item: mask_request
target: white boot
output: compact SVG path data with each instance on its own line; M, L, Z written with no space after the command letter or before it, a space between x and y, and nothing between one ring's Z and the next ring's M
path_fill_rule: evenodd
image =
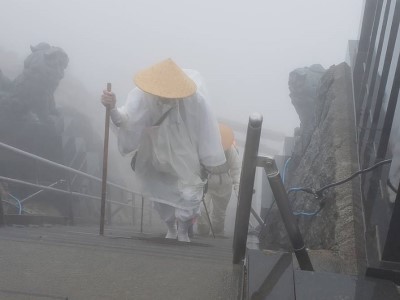
M178 220L178 241L185 242L190 242L190 239L188 235L188 229L191 223L191 220L184 222L180 220Z
M168 227L168 231L165 237L165 238L170 239L176 239L178 234L177 229L176 221L174 220L175 221L167 222L166 223Z

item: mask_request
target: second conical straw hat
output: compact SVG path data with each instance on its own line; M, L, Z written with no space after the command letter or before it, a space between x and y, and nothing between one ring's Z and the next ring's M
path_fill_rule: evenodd
M194 81L171 59L167 59L139 72L134 77L134 81L137 86L138 87L145 92L164 98L172 99L177 98L184 98L193 95L196 91L197 87Z

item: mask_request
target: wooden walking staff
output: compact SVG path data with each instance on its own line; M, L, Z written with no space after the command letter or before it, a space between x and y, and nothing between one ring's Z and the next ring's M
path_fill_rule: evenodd
M108 152L109 134L110 112L110 105L106 106L105 125L104 141L103 162L102 185L101 203L100 224L100 235L104 235L104 231L105 209L106 196L107 184L107 176L108 156ZM107 83L107 91L111 93L111 83Z

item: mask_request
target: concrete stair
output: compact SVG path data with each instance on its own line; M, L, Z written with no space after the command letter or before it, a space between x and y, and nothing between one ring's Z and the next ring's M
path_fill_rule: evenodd
M387 300L400 299L400 297L395 284L389 281L381 280L373 278L347 275L337 273L320 271L317 267L325 258L332 254L321 252L313 253L310 260L314 263L315 272L299 270L294 258L291 253L253 250L248 249L245 266L246 279L244 285L242 299L263 300L285 299L286 300L311 300L315 299L334 300L340 299L353 300L378 300L383 299ZM325 268L331 268L330 262Z

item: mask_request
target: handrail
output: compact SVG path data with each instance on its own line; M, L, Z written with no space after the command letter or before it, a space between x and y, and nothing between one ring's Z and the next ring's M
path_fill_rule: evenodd
M313 267L310 259L301 233L295 217L292 211L287 193L284 186L279 170L274 159L269 157L263 157L259 156L257 166L263 167L266 174L273 194L280 213L280 215L297 259L301 270L313 271Z
M274 159L269 157L258 156L263 117L258 114L252 114L249 119L246 141L243 158L238 201L235 223L233 243L233 263L238 264L242 262L245 257L248 232L248 228L250 217L255 176L257 167L263 167L268 179L270 186L279 209L280 214L288 235L301 270L313 271L313 267L308 254L299 228L291 209L287 193Z
M71 195L98 200L102 199L98 196L91 195L87 194L84 194L77 192L63 190L47 186L31 183L21 180L6 177L0 176L0 180L12 183L23 185L30 187L39 188L43 190L47 190L58 193L62 194ZM109 200L106 201L108 202L113 203L125 206L133 207L135 206L131 205L125 203Z
M7 144L0 142L0 148L3 148L10 151L35 160L51 166L56 167L60 169L68 171L72 173L78 174L84 177L92 179L99 182L103 181L100 178L75 169L52 161L41 157L22 150L11 146ZM130 190L127 188L108 181L107 182L108 186L109 185L134 194L141 195L141 193L134 191Z
M258 114L254 114L249 117L249 123L247 131L245 147L242 163L241 178L240 182L238 202L237 206L235 222L233 244L233 263L237 264L244 258L246 251L246 245L249 220L250 220L251 204L253 193L257 158L263 118Z
M4 176L0 176L0 181L17 184L21 185L40 189L41 191L37 192L23 200L24 201L32 197L45 190L50 191L56 193L93 199L97 200L101 200L101 197L72 191L72 184L76 179L78 175L91 179L100 183L103 181L97 177L64 165L55 162L33 154L14 147L4 143L0 142L0 149L2 148L9 151L34 160L42 163L48 166L50 166L75 174L67 188L69 190L64 190L52 187L53 184L49 186L46 186L25 181L13 178L9 178ZM143 201L143 195L139 192L135 191L114 183L107 181L107 185L118 189L121 191L127 192L133 195L138 195L142 196L141 217L141 232L143 232L143 212L144 208ZM138 207L134 203L130 204L106 199L106 202L116 205L134 208ZM1 206L3 201L0 198L0 204Z

